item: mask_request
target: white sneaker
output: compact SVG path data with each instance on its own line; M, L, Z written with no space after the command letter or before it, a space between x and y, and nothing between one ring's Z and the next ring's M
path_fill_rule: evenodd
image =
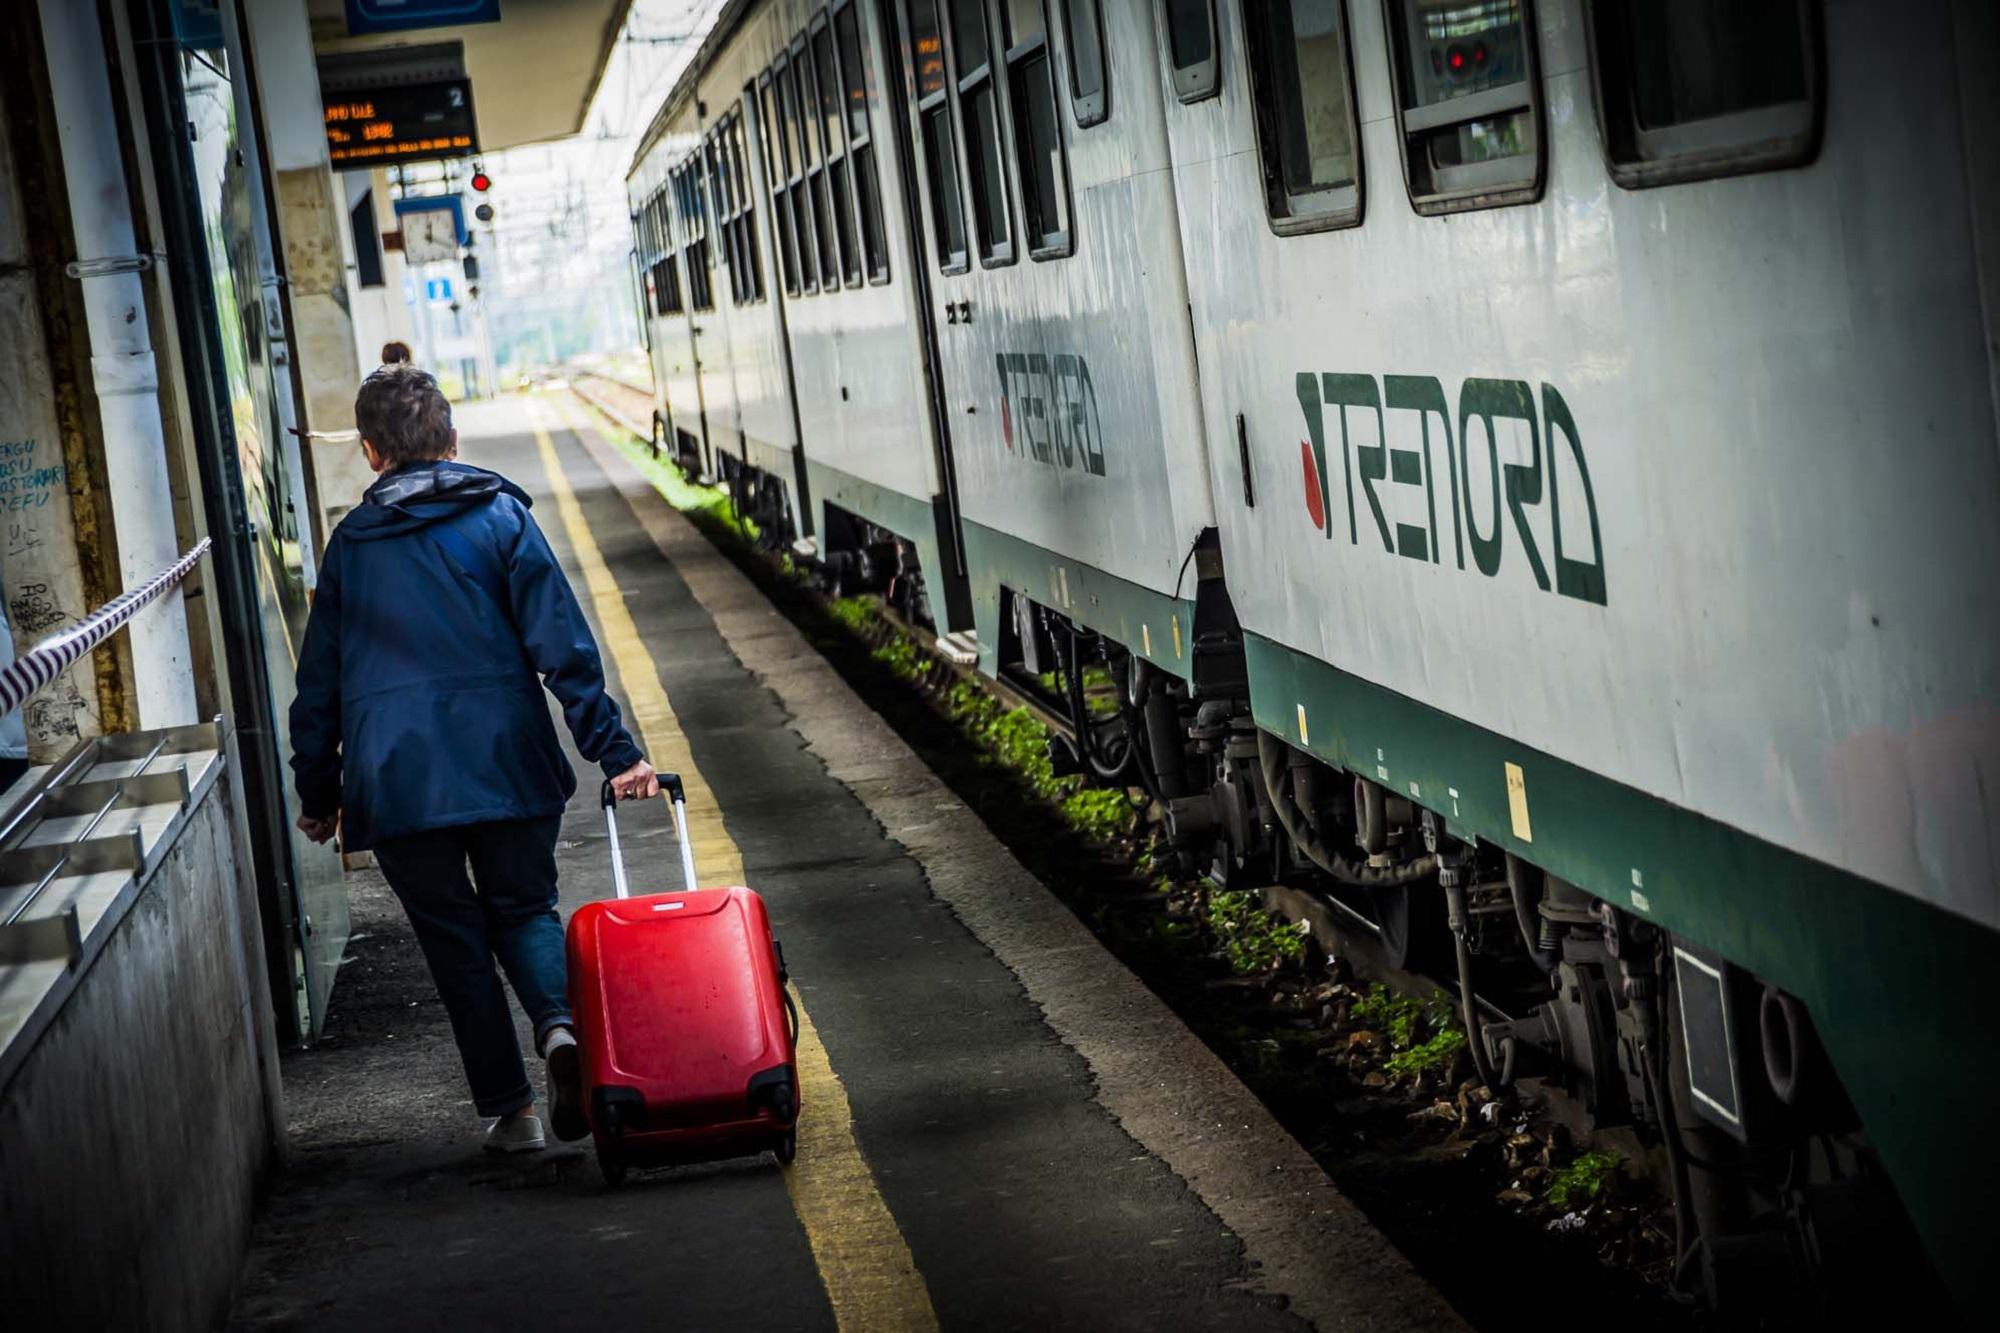
M571 1029L565 1026L551 1028L544 1040L543 1052L548 1074L548 1095L551 1108L551 1126L558 1139L566 1142L581 1139L591 1132L583 1111L580 1083L580 1052Z
M485 1150L492 1153L507 1154L538 1151L545 1148L546 1141L541 1120L535 1115L523 1115L497 1121L487 1129L483 1145Z

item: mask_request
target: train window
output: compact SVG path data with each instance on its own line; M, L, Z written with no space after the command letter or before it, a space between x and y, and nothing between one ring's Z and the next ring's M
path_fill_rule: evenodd
M785 177L776 145L783 142L777 113L776 86L770 73L766 72L759 80L759 135L771 201L773 238L781 280L787 293L795 295L800 292L794 234Z
M1067 171L1058 113L1043 0L1009 0L1007 7L1007 41L1006 60L1028 242L1031 254L1040 259L1070 253L1073 248L1070 229Z
M836 289L839 285L840 264L834 241L833 220L824 172L824 146L821 142L817 87L812 65L810 47L802 37L796 42L791 64L797 80L798 133L806 178L802 187L813 222L811 234L817 245L817 273L821 289Z
M1220 82L1213 0L1163 0L1165 27L1176 95L1184 102L1198 101L1215 95Z
M698 152L679 168L677 198L681 223L682 248L681 257L685 267L686 293L689 308L695 312L713 311L710 248L702 179L703 155Z
M1099 0L1067 0L1064 10L1073 115L1079 128L1101 124L1108 116L1108 83L1104 57L1102 21Z
M786 146L787 201L802 293L811 294L818 290L818 271L816 255L816 227L798 136L800 110L796 99L795 56L780 63L774 70L779 102L779 141Z
M756 249L753 207L744 169L742 107L741 103L722 117L709 141L710 173L725 260L730 272L732 301L741 306L764 298L761 261Z
M744 257L747 270L750 301L761 301L767 298L757 235L756 218L742 116L740 109L732 122L730 150L740 209L738 224L740 231L739 248Z
M724 141L730 172L736 192L736 217L732 222L736 235L736 255L742 267L742 284L744 291L738 305L764 299L764 258L756 246L756 199L750 187L749 153L744 146L744 103L756 96L749 88L744 88L744 102L738 102Z
M1010 210L1003 170L1000 114L987 32L984 0L949 0L949 31L958 99L958 120L963 127L976 245L982 263L989 266L1014 260Z
M1805 164L1816 155L1822 124L1819 6L1809 0L1678 0L1672 5L1630 0L1603 0L1588 7L1594 98L1609 171L1618 185L1631 189Z
M931 213L931 229L936 260L943 273L964 272L969 262L948 100L949 79L945 64L940 20L936 0L907 0L908 63L917 87L919 125L923 141L924 173Z
M656 313L662 316L684 313L684 307L675 257L669 253L654 266Z
M1530 0L1390 0L1389 25L1406 183L1414 208L1425 215L1534 201L1541 193L1546 156L1541 125L1541 102Z
M968 263L962 204L949 122L944 108L940 107L924 115L926 171L933 207L933 226L940 266L948 271L963 271Z
M848 285L856 285L862 281L861 260L855 237L854 216L842 86L834 58L831 26L823 19L815 22L811 43L818 95L819 116L826 164L825 196L829 199L833 233L841 271Z
M835 13L834 21L847 117L848 156L860 222L861 259L870 282L887 282L889 275L885 232L881 209L880 188L867 112L872 81L859 39L857 4L849 3Z
M985 0L948 0L953 55L963 78L966 71L979 69L989 63L986 31Z
M1284 234L1354 225L1362 218L1362 188L1344 0L1244 0L1244 12L1250 76L1269 215L1275 230Z

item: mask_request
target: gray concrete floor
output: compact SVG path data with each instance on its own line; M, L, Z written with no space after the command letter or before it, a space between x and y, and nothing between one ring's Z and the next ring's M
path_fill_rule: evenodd
M556 442L597 544L658 667L753 884L767 899L796 981L853 1107L856 1136L946 1328L1252 1329L1449 1326L1454 1319L1221 1066L1037 884L846 689L703 540L597 443L563 432ZM605 1191L585 1152L560 1147L526 1163L485 1161L444 1016L398 906L372 873L353 882L354 939L334 997L328 1042L286 1061L294 1165L259 1228L232 1323L239 1328L666 1324L687 1328L820 1328L835 1322L780 1173L767 1159L638 1175L623 1191ZM548 485L517 402L463 413L467 460L504 472L542 501ZM563 910L610 891L592 773L577 760L585 784L563 824ZM627 860L673 879L670 834L631 827ZM553 503L535 510L559 555L575 570Z

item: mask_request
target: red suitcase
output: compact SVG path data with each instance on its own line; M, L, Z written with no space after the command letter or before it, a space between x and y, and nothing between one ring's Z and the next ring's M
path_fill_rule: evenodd
M605 1180L617 1185L628 1168L739 1156L771 1149L782 1164L793 1160L800 1103L795 1060L796 1014L787 990L783 959L760 896L743 886L696 891L682 780L676 775L661 774L679 841L683 880L690 891L629 896L617 830L616 801L608 782L603 791L617 897L585 904L572 915L567 934L569 980L578 1026L584 1108Z

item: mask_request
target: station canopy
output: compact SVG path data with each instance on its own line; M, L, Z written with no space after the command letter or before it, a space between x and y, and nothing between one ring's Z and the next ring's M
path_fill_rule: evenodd
M351 32L350 11L366 12L383 7L353 0L307 0L315 51L323 57L442 42L462 44L464 70L476 109L478 150L491 152L579 133L629 9L630 0L505 0L489 5L402 3L389 8L401 16L428 9L444 14L497 10L497 21L455 22L443 17L437 26L419 26L405 18L383 31Z

